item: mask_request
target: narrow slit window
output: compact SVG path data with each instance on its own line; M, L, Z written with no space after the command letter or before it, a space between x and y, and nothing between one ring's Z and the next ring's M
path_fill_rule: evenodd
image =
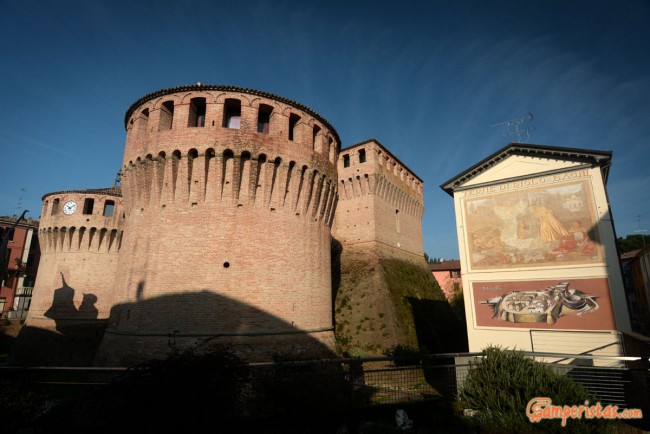
M296 125L297 125L300 119L300 117L299 116L295 114L291 114L289 120L289 129L288 138L291 142L292 141L294 140L295 132Z
M400 223L399 210L396 209L395 211L396 219L396 229L397 233L399 233L401 232Z
M161 109L160 117L159 130L167 130L171 129L173 124L174 108L174 101L167 101L162 104Z
M273 108L267 105L261 104L258 111L258 117L257 132L259 133L268 134L270 126L270 119Z
M111 200L107 200L104 205L103 216L110 217L114 215L115 202Z
M141 114L138 119L137 124L137 128L138 126L137 132L138 136L145 136L148 130L149 114L149 108L142 110Z
M312 142L313 150L316 150L317 141L317 137L322 128L318 127L320 126L314 125L313 129Z
M206 105L206 98L192 98L190 101L189 113L188 122L188 127L205 127Z
M240 129L241 113L241 101L234 99L226 99L224 106L224 114L223 127L233 129Z
M60 200L58 199L54 199L52 203L52 206L51 215L54 215L58 213L59 209L59 204Z
M361 149L360 151L359 149L359 163L365 163L366 161L366 153L365 149Z
M350 166L350 156L348 155L344 155L343 158L343 166L346 168Z
M94 203L94 199L90 198L86 198L84 201L83 215L84 214L91 214L93 213Z

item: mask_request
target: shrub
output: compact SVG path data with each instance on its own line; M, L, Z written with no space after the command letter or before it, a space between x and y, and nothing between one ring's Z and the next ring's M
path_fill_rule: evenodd
M17 432L21 429L31 426L33 420L41 414L45 409L47 405L47 396L42 392L34 390L29 383L21 381L0 380L0 415L2 415L2 432Z
M253 404L252 413L259 417L267 418L278 432L308 432L313 433L334 432L335 426L351 408L352 386L346 378L344 371L339 365L314 362L294 362L288 361L277 363L265 369L255 369L252 385L256 400Z
M173 354L163 360L149 361L129 370L123 378L90 395L59 407L40 424L53 432L65 430L76 432L164 432L213 429L218 426L221 432L234 432L244 413L245 396L244 392L248 379L249 367L226 347L215 345L197 347Z
M461 407L479 410L475 420L486 430L503 433L514 432L609 432L612 425L603 420L568 420L566 429L562 427L559 420L546 420L536 424L529 423L525 413L527 403L534 397L550 397L555 405L578 405L587 400L593 404L597 400L581 386L573 382L570 378L560 375L549 366L535 361L516 351L507 351L497 347L489 347L484 350L484 356L479 362L472 364L459 396Z
M405 345L397 345L393 347L384 351L384 355L394 358L393 362L395 366L403 366L420 364L421 358L421 354L419 350L409 346Z

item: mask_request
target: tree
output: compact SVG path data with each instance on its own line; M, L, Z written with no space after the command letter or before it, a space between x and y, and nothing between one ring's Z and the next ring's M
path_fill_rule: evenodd
M619 237L616 242L617 248L619 255L625 253L643 248L650 245L650 235L629 235L624 238Z

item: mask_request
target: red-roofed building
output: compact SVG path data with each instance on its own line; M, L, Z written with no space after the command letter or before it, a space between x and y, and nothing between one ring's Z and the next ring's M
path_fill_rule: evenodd
M460 260L448 260L440 263L430 264L429 265L430 270L448 300L453 299L455 295L462 291L461 267Z
M6 217L0 217L0 240L7 236L9 237L5 254L7 269L3 276L0 276L0 318L25 318L31 302L32 292L40 258L40 252L37 234L39 222L28 219L17 224L11 236L11 228L17 219Z
M621 262L625 288L627 294L633 329L642 333L646 333L650 332L650 246L644 248L625 253L621 255Z

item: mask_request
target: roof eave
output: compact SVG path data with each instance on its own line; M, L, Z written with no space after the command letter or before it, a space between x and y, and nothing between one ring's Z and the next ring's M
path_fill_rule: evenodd
M606 183L611 162L612 151L586 150L588 149L559 147L542 145L522 144L513 142L504 147L452 178L440 185L440 188L447 192L452 198L456 188L465 183L504 159L511 155L526 155L530 156L559 157L563 159L572 159L578 161L590 161L594 164L600 166L603 173L603 177Z

